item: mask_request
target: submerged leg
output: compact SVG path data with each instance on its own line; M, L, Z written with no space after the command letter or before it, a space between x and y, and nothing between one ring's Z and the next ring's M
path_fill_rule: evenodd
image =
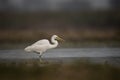
M39 61L42 62L43 62L42 55L41 51L39 54Z
M39 56L39 58L42 58L42 53L40 53Z
M36 52L39 56L39 58L42 58L42 53L40 52Z
M40 52L39 57L40 64L47 64L49 63L42 58L43 53L41 53Z

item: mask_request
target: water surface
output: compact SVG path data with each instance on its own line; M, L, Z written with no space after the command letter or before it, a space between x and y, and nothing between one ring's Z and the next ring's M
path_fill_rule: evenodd
M98 63L100 62L102 63L107 62L107 63L120 65L120 48L59 48L55 49L49 50L43 54L42 58L48 61L56 61L61 62L61 61L63 62L67 62L75 60L86 61L90 61ZM0 61L7 61L7 62L11 60L12 61L16 61L31 60L39 59L39 55L35 53L28 53L23 50L24 49L20 49L18 50L0 50Z

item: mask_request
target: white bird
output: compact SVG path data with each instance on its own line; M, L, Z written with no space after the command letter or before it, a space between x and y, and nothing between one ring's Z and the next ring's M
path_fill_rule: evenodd
M44 39L40 40L29 46L24 49L26 52L33 52L38 53L40 58L41 58L42 54L47 50L49 49L56 48L58 45L58 41L56 40L59 40L64 41L64 40L56 35L53 35L51 38L52 45L49 41L50 40Z

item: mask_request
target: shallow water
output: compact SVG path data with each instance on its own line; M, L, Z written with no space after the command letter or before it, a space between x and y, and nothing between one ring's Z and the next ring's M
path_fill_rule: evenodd
M57 48L59 49L55 49L49 50L43 54L42 58L45 60L49 61L58 62L69 62L75 60L86 61L90 61L98 63L100 62L102 63L106 62L112 64L120 65L120 48ZM31 60L39 59L39 55L35 53L28 53L21 49L22 50L0 50L0 61L4 61L9 62L10 60L12 61L16 61Z
M64 57L120 57L120 48L62 48L64 49L59 48L61 49L56 49L48 50L48 51L44 53L42 57L45 58L49 58ZM27 58L31 59L34 58L38 58L38 54L34 53L28 53L21 49L22 50L0 50L0 59L29 59Z

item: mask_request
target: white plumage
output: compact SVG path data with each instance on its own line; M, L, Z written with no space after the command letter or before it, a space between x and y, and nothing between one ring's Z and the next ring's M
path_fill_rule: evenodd
M52 45L47 39L44 39L40 40L29 46L25 48L25 51L30 52L35 52L39 54L40 54L40 58L42 56L43 52L47 51L46 50L54 48L58 46L58 41L56 40L64 40L62 39L56 35L53 35L51 38Z

